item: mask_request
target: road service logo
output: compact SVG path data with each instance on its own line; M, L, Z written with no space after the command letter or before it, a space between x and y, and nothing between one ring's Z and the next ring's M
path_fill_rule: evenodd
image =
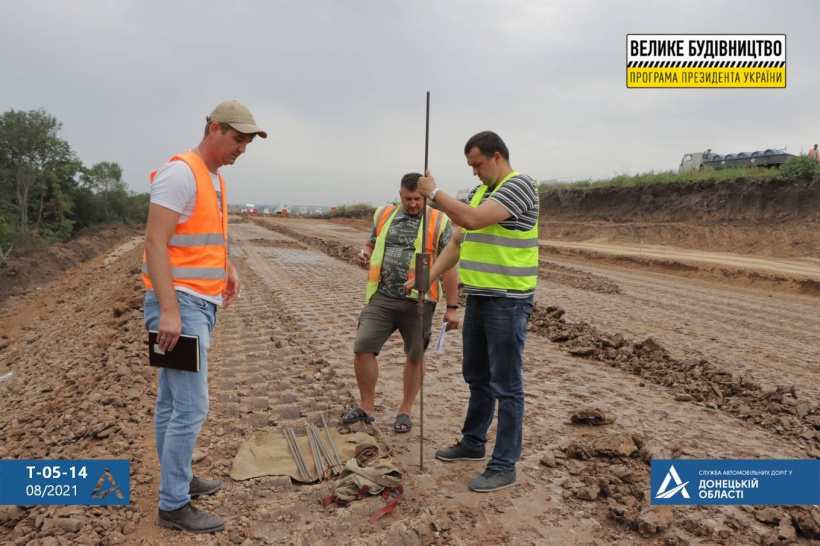
M655 499L671 499L676 493L680 492L683 498L689 499L690 497L685 487L690 482L682 482L674 466L670 465L669 470L664 479L656 495ZM666 489L669 487L670 481L675 481L676 486L671 489Z
M95 487L92 492L91 499L104 499L113 493L119 500L124 498L120 488L120 485L116 483L110 469L106 467L97 482Z
M627 35L627 88L786 88L786 35Z

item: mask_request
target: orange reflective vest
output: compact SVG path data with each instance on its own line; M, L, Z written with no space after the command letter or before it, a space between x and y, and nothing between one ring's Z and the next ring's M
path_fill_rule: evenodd
M365 300L367 303L377 291L381 276L381 267L383 262L386 237L391 222L400 207L393 205L380 207L375 211L373 219L376 230L377 237L370 263ZM441 211L427 207L426 211L428 222L426 251L431 257L430 265L431 269L437 254L439 240L449 221L448 217ZM438 301L440 290L440 283L434 279L425 295L425 301ZM414 243L416 253L421 252L421 244L423 224L420 222L418 234ZM411 259L408 275L408 279L415 278L415 252ZM418 298L418 292L414 289L409 296L413 298Z
M820 162L820 152L817 148L813 148L809 151L808 156L809 158L813 158L818 162Z
M188 288L202 295L219 296L225 291L227 276L227 224L228 220L227 203L224 181L220 173L219 179L222 202L221 217L218 200L210 173L202 159L194 151L189 151L172 158L168 161L184 161L192 170L196 184L196 201L193 214L188 220L177 225L173 235L168 242L168 248L174 286ZM149 273L145 252L143 252L142 278L147 290L153 288ZM156 174L155 170L150 177L152 183Z

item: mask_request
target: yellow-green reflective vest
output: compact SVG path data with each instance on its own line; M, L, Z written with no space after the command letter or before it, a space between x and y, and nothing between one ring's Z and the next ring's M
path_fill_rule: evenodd
M537 219L534 227L527 231L509 230L496 223L478 230L462 229L462 238L460 249L459 273L461 281L468 286L482 288L521 291L529 291L535 288L538 276L538 224ZM488 188L485 184L475 192L469 205L478 208ZM492 196L507 180L520 173L512 172L493 188Z
M393 219L401 207L391 205L379 207L375 212L373 218L377 233L377 237L370 261L365 299L366 304L377 291L380 279L387 233ZM431 256L431 268L437 255L439 240L449 221L448 217L438 210L427 207L426 212L428 221L427 244L427 251ZM416 253L420 253L423 225L420 221L418 234L414 242L415 252L412 256L408 273L408 279L415 277L415 263ZM440 282L434 280L425 295L425 301L437 301L441 290ZM412 290L410 296L417 299L419 294L416 290Z

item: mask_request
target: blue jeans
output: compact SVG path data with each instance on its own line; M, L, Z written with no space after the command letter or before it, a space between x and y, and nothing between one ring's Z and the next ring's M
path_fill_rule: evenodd
M462 444L471 449L478 449L487 443L486 433L492 422L495 412L496 400L498 404L498 419L496 443L487 468L493 470L513 470L521 454L524 406L523 365L522 355L526 338L528 322L532 312L533 296L523 299L500 297L486 297L469 295L467 300L463 328L463 376L470 389L470 396L467 413L462 431Z
M189 486L192 476L191 464L195 444L209 409L209 397L207 380L208 370L208 355L211 333L216 321L216 305L187 293L177 291L183 334L199 336L200 352L200 371L196 373L163 368L159 368L157 401L155 411L155 434L158 456L161 467L161 479L159 489L159 508L168 511L182 507L190 501ZM144 302L144 320L146 329L156 331L159 325L160 308L153 290L148 290Z

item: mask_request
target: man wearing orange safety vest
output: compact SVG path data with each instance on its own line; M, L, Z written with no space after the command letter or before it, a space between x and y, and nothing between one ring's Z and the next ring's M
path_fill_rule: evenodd
M820 150L818 150L818 144L815 144L813 148L809 151L808 156L809 158L813 158L816 162L820 163Z
M245 106L235 101L225 101L218 105L206 119L204 137L196 148L174 157L151 176L151 194L142 270L145 286L144 317L146 329L158 332L157 344L160 351L173 351L181 334L199 336L200 372L193 372L164 368L159 368L157 401L155 411L155 434L160 471L158 522L164 526L196 533L214 532L225 527L224 520L195 508L191 503L191 497L217 492L222 483L218 480L205 480L193 476L191 466L194 446L209 409L208 376L208 351L218 305L227 308L239 295L240 282L237 272L227 259L227 201L224 181L218 168L233 164L256 135L266 139L267 134L257 126L253 117Z
M420 319L417 306L418 293L404 294L403 283L414 277L415 253L421 252L422 230L422 208L426 202L416 189L421 174L411 172L402 178L400 188L401 206L378 207L373 218L374 224L369 240L356 258L361 268L368 270L366 304L359 317L357 335L354 345L354 367L361 399L360 404L342 415L339 419L344 423L373 422L375 389L379 371L376 357L389 337L398 329L404 341L406 360L403 376L403 396L394 425L394 432L405 433L412 429L411 410L421 385L420 365L423 368L423 354L430 340L433 313L441 292L439 281L433 279L426 296L422 342ZM430 254L432 264L453 235L450 220L440 211L427 207L428 231L426 252ZM448 303L444 317L448 331L458 327L457 307L458 295L457 271L451 270L443 275L444 294Z

